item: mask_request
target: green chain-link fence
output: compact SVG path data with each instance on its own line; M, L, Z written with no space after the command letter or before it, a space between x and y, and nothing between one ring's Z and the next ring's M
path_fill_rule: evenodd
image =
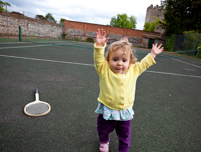
M175 37L173 51L177 51L181 53L182 54L190 55L191 56L195 56L199 54L199 50L196 48L201 47L201 33L185 33L187 34L175 35Z

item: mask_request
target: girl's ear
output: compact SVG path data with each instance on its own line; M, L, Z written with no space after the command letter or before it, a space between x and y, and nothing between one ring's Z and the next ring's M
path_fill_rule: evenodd
M132 60L131 59L129 65L133 64L132 63Z
M108 63L109 61L109 57L107 57L105 58Z

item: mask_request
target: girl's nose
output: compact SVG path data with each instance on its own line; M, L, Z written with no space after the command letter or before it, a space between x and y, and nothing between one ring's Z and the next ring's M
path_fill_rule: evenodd
M117 65L122 65L122 63L123 62L119 61L118 60Z

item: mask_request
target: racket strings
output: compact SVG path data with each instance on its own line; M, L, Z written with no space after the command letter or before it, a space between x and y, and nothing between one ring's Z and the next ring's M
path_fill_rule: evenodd
M26 106L26 112L31 115L41 115L47 113L49 110L50 112L50 106L48 104L44 103L34 103L32 104L28 104L30 105Z

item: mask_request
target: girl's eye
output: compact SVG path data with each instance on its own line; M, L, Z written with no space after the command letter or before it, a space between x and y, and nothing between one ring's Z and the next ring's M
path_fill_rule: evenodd
M128 60L123 60L123 62L126 62Z
M115 61L117 61L117 59L112 59Z

